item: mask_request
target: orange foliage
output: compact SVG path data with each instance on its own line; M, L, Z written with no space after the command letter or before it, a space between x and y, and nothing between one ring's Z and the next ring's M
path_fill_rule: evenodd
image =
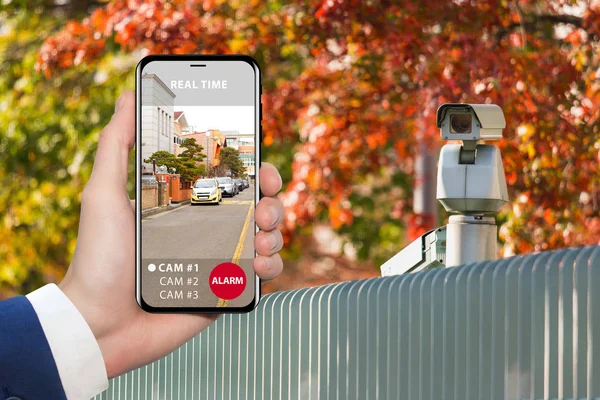
M39 52L38 68L47 75L83 62L93 63L106 48L106 41L113 41L125 51L142 48L147 53L227 53L241 50L256 55L263 63L265 74L263 130L265 145L286 141L297 141L292 180L283 196L289 214L285 224L288 235L325 213L334 229L353 224L355 210L348 200L359 182L378 174L411 173L418 134L440 145L433 122L436 108L443 102L496 103L503 108L508 124L500 143L511 197L515 205L502 211L509 217L501 233L509 253L599 242L600 236L599 203L599 145L600 63L598 57L600 22L598 6L589 6L581 17L565 18L559 2L521 1L522 19L513 7L494 0L470 2L431 1L329 1L297 2L270 9L266 1L233 6L224 1L129 1L119 0L100 8L82 22L70 22L61 33L48 39ZM562 38L553 37L553 27L562 20L571 30ZM423 133L419 128L422 117L430 127Z

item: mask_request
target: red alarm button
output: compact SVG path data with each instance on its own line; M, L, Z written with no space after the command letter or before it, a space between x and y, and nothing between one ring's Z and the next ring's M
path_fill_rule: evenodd
M247 279L245 273L241 267L234 263L229 262L225 262L216 266L212 271L209 277L209 286L213 293L219 298L226 300L231 300L240 296L243 292L246 286Z

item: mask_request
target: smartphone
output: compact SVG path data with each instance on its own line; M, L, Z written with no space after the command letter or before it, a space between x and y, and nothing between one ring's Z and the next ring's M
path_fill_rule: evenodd
M136 69L136 296L140 308L152 313L223 313L248 312L255 308L260 298L260 281L253 268L255 255L254 238L257 230L254 218L255 207L259 199L259 176L261 132L261 83L259 66L253 58L243 55L151 55L142 59Z

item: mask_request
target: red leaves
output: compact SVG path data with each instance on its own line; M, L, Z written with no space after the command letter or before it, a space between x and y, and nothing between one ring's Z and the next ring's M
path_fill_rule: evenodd
M90 37L90 30L83 25L75 23L69 23L66 30L53 37L49 38L44 44L40 50L36 66L36 70L42 70L46 77L50 77L52 68L66 69L81 64L87 58L95 58L104 50L105 40L95 40Z
M600 34L600 5L596 2L592 2L585 11L583 17L583 29L590 35L596 35L596 40Z
M93 62L102 54L106 40L111 39L125 50L131 50L144 46L149 53L171 53L180 54L194 52L201 46L208 49L207 53L229 53L224 19L219 17L200 15L192 3L186 1L164 2L160 0L141 1L116 1L94 11L91 16L80 23L72 21L68 23L64 30L46 41L40 50L36 67L49 76L55 71L83 63ZM215 2L203 1L203 8L209 10Z
M341 195L336 195L329 204L328 210L329 220L332 226L335 230L340 229L344 225L351 225L353 217L350 209L350 203L346 201L343 201Z
M225 3L221 0L129 1L119 0L95 11L86 21L69 23L59 34L47 40L39 53L38 66L46 75L81 63L92 62L104 52L106 41L114 40L123 50L144 49L152 53L181 53L201 51L205 53L252 52L263 62L265 85L263 97L263 145L294 146L293 177L283 197L289 214L285 223L288 235L317 219L328 220L337 230L352 225L363 210L348 202L353 192L369 188L378 177L412 173L416 137L422 137L436 146L442 146L434 123L436 107L445 102L496 103L502 107L508 123L501 146L511 199L529 199L505 210L508 219L502 234L510 251L520 252L534 249L595 242L600 235L598 195L599 173L600 62L596 53L600 32L599 7L591 5L584 13L580 29L572 26L564 39L554 37L552 23L542 19L542 15L560 15L561 7L533 2L520 2L525 21L510 7L493 0L472 2L409 1L379 2L324 0L310 3L296 2L276 9L263 2ZM412 196L391 186L389 199ZM583 205L579 201L579 192L588 192L593 200ZM409 216L405 220L418 232L418 218ZM373 224L383 217L372 212Z

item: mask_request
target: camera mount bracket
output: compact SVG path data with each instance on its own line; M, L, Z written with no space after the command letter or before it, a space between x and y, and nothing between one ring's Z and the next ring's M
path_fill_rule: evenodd
M461 148L459 156L459 164L475 164L476 157L477 141L473 140L464 140Z

